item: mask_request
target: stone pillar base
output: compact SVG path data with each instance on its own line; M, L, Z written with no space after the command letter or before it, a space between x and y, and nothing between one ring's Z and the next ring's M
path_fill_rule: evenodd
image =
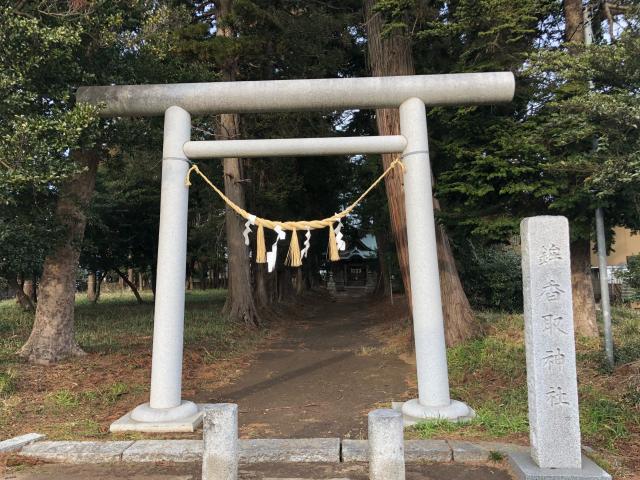
M201 425L203 418L203 413L204 407L209 404L195 404L191 402L183 400L180 406L170 409L152 409L148 403L139 406L114 422L110 426L110 432L128 432L132 431L141 432L193 432Z
M392 402L392 408L403 413L404 423L405 427L412 426L421 421L428 420L435 420L439 419L446 420L453 422L462 422L469 421L475 417L475 411L466 404L456 400L452 400L448 406L438 407L431 407L425 406L419 403L418 399L413 399L406 402Z
M541 468L536 464L528 453L509 453L509 461L517 477L522 480L612 480L612 476L586 456L582 455L582 469L566 468Z

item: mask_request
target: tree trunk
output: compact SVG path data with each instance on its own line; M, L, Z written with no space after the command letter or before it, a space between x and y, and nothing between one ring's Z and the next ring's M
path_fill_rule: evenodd
M106 275L106 272L102 272L101 274L97 276L96 286L96 290L94 303L97 303L100 297L101 291L101 286L104 279Z
M227 206L225 223L228 251L228 291L224 312L232 318L251 326L255 326L261 323L254 299L251 285L249 253L242 235L244 228L244 220ZM226 196L240 207L245 208L245 193L242 163L239 158L225 158L223 162L224 182L224 191ZM240 133L239 116L235 114L221 114L218 135L219 140L236 139ZM238 68L238 57L230 57L223 68L222 76L224 81L234 81ZM221 0L217 4L217 19L222 20L231 13L233 0ZM231 38L235 36L232 27L219 23L217 35Z
M94 271L89 271L87 278L87 299L91 302L95 302L97 298L96 295L96 275Z
M121 278L122 282L130 288L134 294L138 303L143 305L144 301L140 295L138 290L135 285L131 280L129 276L124 274L125 273L116 268L114 270Z
M449 347L476 335L478 327L469 303L460 281L446 232L441 226L436 229L436 235L446 342ZM411 75L415 73L413 62L410 37L396 29L390 36L382 37L383 20L380 14L373 10L375 0L365 0L364 5L368 42L368 55L371 71L374 76ZM402 279L410 308L411 306L411 291L408 260L409 256L407 241L402 172L397 169L387 176L385 180L392 230L395 242ZM376 119L379 135L396 135L400 133L399 111L395 109L381 109L376 111ZM383 155L383 166L386 170L396 155ZM434 198L434 210L439 210L439 203Z
M305 284L304 277L303 267L298 267L296 268L295 269L295 292L297 296L301 295L304 291Z
M85 210L89 204L94 188L99 158L95 151L83 151L72 153L77 162L87 168L60 187L60 195L56 208L56 217L61 224L66 227L65 237L57 248L45 259L41 281L39 298L34 323L30 337L19 353L31 362L41 364L49 364L57 362L69 356L85 354L74 339L74 315L76 284L76 272L86 224Z
M388 244L386 234L381 231L375 233L375 235L378 253L378 276L376 286L372 294L376 297L385 297L390 287L389 267L386 260L386 253L388 249Z
M570 43L574 43L582 45L584 42L584 22L582 0L563 0L563 6L565 21L565 33L564 31L565 42Z
M23 286L23 291L27 297L33 301L35 296L35 284L33 280L31 279L25 279Z
M371 72L373 76L411 75L415 73L411 48L411 42L409 37L397 32L382 39L383 20L380 13L374 11L375 0L365 0L364 5L365 22L367 27L368 57ZM399 169L395 169L385 177L385 184L391 223L391 228L395 242L401 275L409 306L411 306L411 290L405 212L404 207L403 174ZM398 109L377 109L376 114L376 121L379 135L399 135L400 126L399 113ZM387 169L397 155L393 154L382 154L383 168Z
M269 306L271 302L271 297L269 293L267 265L255 263L256 297L256 301L261 308Z
M578 240L571 243L571 271L573 299L574 326L577 334L588 337L598 337L598 331L596 319L595 299L591 277L590 246L590 241L588 240Z
M16 275L9 275L7 279L13 279L14 284L10 286L15 289L16 293L16 300L19 305L26 311L35 311L36 307L31 297L25 291L25 286L27 282L19 280Z
M575 330L577 334L588 337L598 337L598 331L596 319L595 299L591 277L590 248L589 238L573 241L571 245L571 262L574 318ZM565 20L565 41L569 46L569 51L573 51L572 44L579 45L584 44L585 37L584 32L584 21L582 0L564 0L563 5Z

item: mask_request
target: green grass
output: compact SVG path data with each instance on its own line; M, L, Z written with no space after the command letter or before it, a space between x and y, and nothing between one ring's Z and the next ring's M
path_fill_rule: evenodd
M130 292L120 293L104 293L97 304L88 302L85 295L78 295L76 300L75 319L76 340L89 356L69 359L53 367L33 367L28 365L15 354L30 334L34 315L21 310L14 300L0 301L0 429L3 433L2 437L23 433L21 429L46 433L53 439L82 438L108 435L107 426L112 420L137 404L148 400L149 370L153 331L153 298L150 292L143 293L145 304L138 304ZM261 331L245 329L244 325L233 322L221 314L227 292L220 290L187 292L185 312L185 357L189 361L184 370L198 371L215 360L228 358L249 348L261 337ZM186 388L197 388L202 382L198 380Z
M468 401L476 411L477 417L468 423L455 424L444 421L423 422L413 428L419 438L448 437L480 438L487 440L502 439L526 439L528 435L528 423L525 355L523 341L523 316L491 312L479 313L486 333L483 337L449 349L448 356L452 396ZM635 443L631 440L640 434L640 379L630 375L626 364L640 360L640 312L625 308L614 308L613 318L616 370L609 372L605 369L603 346L597 340L580 338L577 343L581 431L584 443L593 447L601 454L627 455Z

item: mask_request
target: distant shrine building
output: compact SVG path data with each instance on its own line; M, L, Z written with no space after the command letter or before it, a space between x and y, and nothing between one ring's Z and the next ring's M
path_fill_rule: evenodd
M327 288L333 295L354 297L372 293L376 287L378 280L378 250L375 238L372 234L368 234L356 240L348 242L345 250L340 252L340 262L336 262L329 267L327 282Z

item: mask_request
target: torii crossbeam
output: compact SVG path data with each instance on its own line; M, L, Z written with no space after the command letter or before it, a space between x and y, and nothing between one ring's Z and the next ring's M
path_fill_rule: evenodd
M155 304L150 402L142 405L111 425L111 431L193 431L202 420L201 407L181 397L188 200L188 188L184 182L189 166L189 159L234 157L326 155L369 153L401 153L406 168L404 186L419 397L404 403L402 409L407 425L423 419L440 418L457 421L473 417L474 411L464 403L450 398L437 253L425 107L493 104L512 101L515 85L513 74L507 72L384 77L149 85L80 87L77 93L77 101L102 106L102 117L165 115L162 172L161 205ZM401 135L385 136L259 140L191 141L191 115L230 113L316 110L330 111L356 109L400 108Z

